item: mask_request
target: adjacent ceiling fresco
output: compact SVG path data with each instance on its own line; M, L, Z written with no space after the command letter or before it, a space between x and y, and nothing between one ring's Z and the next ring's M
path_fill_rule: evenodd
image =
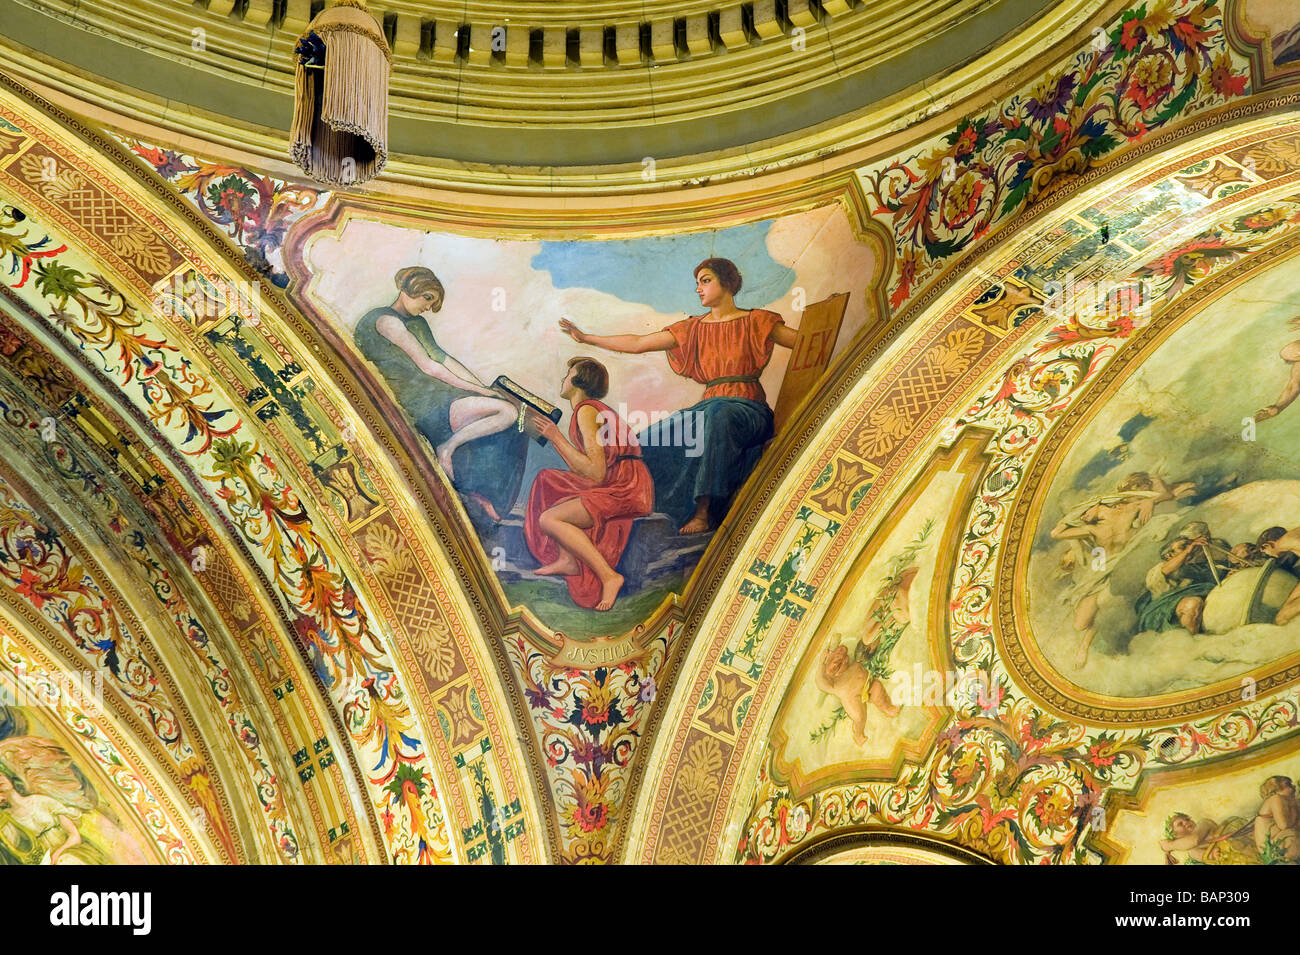
M10 81L0 92L0 808L0 858L22 862L384 862L1251 863L1300 861L1295 748L1300 738L1300 291L1300 21L1287 4L1184 1L1112 9L1066 59L1042 60L1030 82L996 86L977 111L950 111L908 144L838 174L809 172L817 200L737 185L735 203L681 194L679 219L604 200L608 226L572 225L563 197L478 225L472 203L451 216L402 194L333 192L212 150L87 125Z

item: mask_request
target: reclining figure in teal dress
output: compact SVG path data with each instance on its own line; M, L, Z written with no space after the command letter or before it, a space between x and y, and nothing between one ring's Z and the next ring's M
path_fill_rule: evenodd
M462 364L446 353L437 343L423 314L440 310L446 292L433 271L424 267L410 267L399 270L394 279L400 293L392 306L373 309L360 319L354 331L354 341L361 353L380 370L404 411L413 419L416 428L433 444L439 465L455 488L484 507L493 521L510 510L517 494L525 460L527 436L511 427L518 420L515 406L499 397Z

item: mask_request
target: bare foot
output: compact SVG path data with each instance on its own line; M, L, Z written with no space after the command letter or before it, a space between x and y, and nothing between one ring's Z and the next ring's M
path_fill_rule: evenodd
M602 596L600 601L594 608L599 611L606 611L611 609L626 579L621 575L615 574L602 583Z
M1086 665L1089 653L1089 643L1085 642L1079 649L1076 654L1075 661L1076 669L1082 670Z
M696 516L691 519L679 529L679 534L684 535L702 533L709 530L707 518Z
M436 452L437 459L449 482L454 482L454 473L452 465L452 457L454 450L449 451L444 447L439 447Z
M1257 421L1262 421L1279 415L1279 410L1275 405L1271 405L1256 412L1253 418Z
M538 568L532 572L536 576L547 576L558 575L569 576L578 574L580 569L575 558L571 554L566 556L551 563Z
M476 492L472 492L469 496L475 502L483 509L494 522L499 523L501 520L492 503L480 494Z

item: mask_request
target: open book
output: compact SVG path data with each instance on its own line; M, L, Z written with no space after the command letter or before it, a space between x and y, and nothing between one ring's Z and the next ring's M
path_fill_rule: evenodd
M518 431L526 433L544 447L548 442L538 432L536 415L541 415L549 418L558 425L563 413L559 408L536 395L504 376L497 376L491 387L499 396L515 405L518 412L516 427Z

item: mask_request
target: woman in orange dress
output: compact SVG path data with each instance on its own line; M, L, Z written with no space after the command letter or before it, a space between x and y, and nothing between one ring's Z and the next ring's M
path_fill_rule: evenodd
M551 440L570 470L546 469L539 472L531 488L524 529L528 548L543 565L533 572L536 576L564 575L571 598L580 606L609 611L625 581L615 568L627 543L634 519L652 513L654 494L651 478L635 441L619 416L600 400L608 391L608 373L604 366L590 358L572 358L561 386L561 396L570 401L572 412L568 439L550 419L538 415L541 436Z
M703 533L715 527L731 498L755 466L767 441L773 437L773 414L758 378L770 360L774 346L793 347L797 333L776 313L761 309L741 310L733 300L743 284L740 272L730 260L710 257L695 268L697 295L710 312L682 320L648 335L625 334L605 336L586 334L565 318L559 326L576 341L627 354L664 350L675 373L707 385L701 401L653 424L635 435L655 484L655 507L681 523L679 534Z

